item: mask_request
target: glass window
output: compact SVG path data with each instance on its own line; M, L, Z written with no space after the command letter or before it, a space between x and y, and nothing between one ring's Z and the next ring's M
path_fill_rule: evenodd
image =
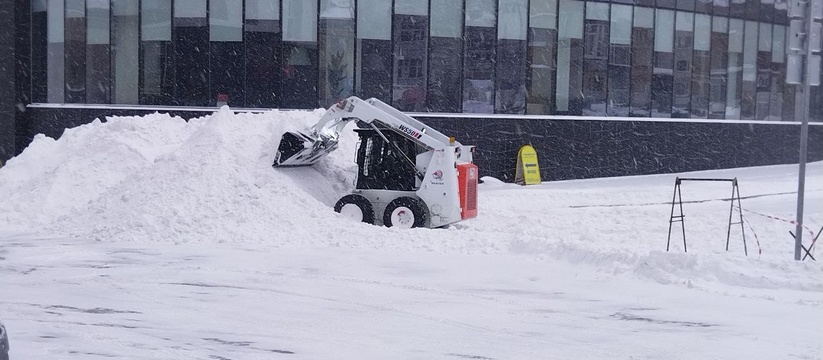
M527 36L527 29L528 21L527 14L528 8L527 6L528 0L500 0L498 13L500 18L498 22L498 39L522 40L526 40Z
M775 25L773 29L772 52L772 86L770 104L770 120L783 120L784 104L784 90L788 90L789 86L785 86L785 69L784 62L785 50L786 28L780 25Z
M527 106L526 113L531 114L548 114L553 113L554 95L555 63L557 43L557 0L531 0L529 12L530 22L527 59L529 72L527 82Z
M495 45L496 3L492 0L466 0L464 40L465 38L463 97L462 112L479 113L494 113L495 79Z
M245 0L245 18L248 20L279 20L280 14L280 0Z
M730 4L729 8L730 8L729 12L730 16L735 18L742 19L746 18L746 0L729 0Z
M690 12L676 11L674 51L673 84L672 117L683 118L687 118L691 117L691 85L694 50L693 46L694 38L694 14Z
M140 16L141 20L141 39L142 73L140 93L140 103L147 104L171 105L174 82L174 71L173 64L174 54L171 39L171 5L169 1L159 0L142 0Z
M426 92L428 65L428 38L427 33L429 21L427 15L427 2L401 0L395 2L396 9L403 12L394 14L394 39L393 64L391 68L393 72L392 97L394 106L403 111L424 111L426 104Z
M608 77L609 75L608 88L607 114L611 116L630 116L631 68L632 10L632 6L620 5L612 5L611 10L610 35L609 39L610 49Z
M306 42L313 42L317 41L317 1L291 0L283 0L283 41Z
M113 0L112 5L112 22L111 27L112 45L113 89L114 93L113 102L119 104L138 104L139 68L138 64L139 54L139 0Z
M435 37L447 37L458 38L462 37L462 29L463 23L461 18L463 13L462 0L431 0L431 31L430 36Z
M391 103L392 69L392 51L391 47L392 29L392 11L390 2L378 0L359 0L357 6L357 35L358 39L357 54L357 86L356 93L363 98L375 97L387 103ZM419 38L426 40L425 29L420 29ZM426 59L424 54L421 59Z
M214 104L210 100L215 98L210 96L209 81L210 50L207 11L207 0L179 0L174 2L173 22L174 30L172 34L175 53L175 64L174 101L176 105L191 106L204 106Z
M47 30L48 48L48 102L55 103L65 103L65 98L65 17L65 5L63 0L48 0L47 20L48 26Z
M609 42L610 35L609 26L609 4L603 3L587 2L584 26L584 56L583 89L584 105L583 114L593 116L606 116L608 65L609 51L610 47Z
M741 101L744 39L744 21L737 19L729 19L728 57L728 77L726 107L726 119L740 119L741 113Z
M528 0L500 0L498 12L499 16L496 70L497 75L495 101L495 109L496 113L519 114L524 114L526 106L526 84L527 22Z
M659 117L666 118L671 117L672 111L673 79L674 35L675 11L669 10L657 9L655 17L654 66L652 81L652 117Z
M357 17L358 21L357 26L357 37L360 39L391 40L391 3L380 0L358 0Z
M641 7L635 7L633 21L631 47L632 45L631 58L632 67L631 72L631 101L630 116L642 116L647 117L651 116L651 89L653 65L654 11L653 9Z
M109 45L110 41L110 26L109 22L110 4L108 0L88 0L86 4L87 10L86 51L86 81L85 88L87 89L85 103L107 104L111 102L111 50Z
M497 19L496 14L495 0L466 0L465 19L465 26L488 27L494 27Z
M760 0L759 13L760 13L759 18L760 22L774 23L774 18L775 0Z
M280 0L246 0L245 7L244 47L245 55L245 89L244 93L246 106L259 108L270 107L279 107L281 104L279 100L283 91L281 87L281 80L282 74L287 68L283 66L283 57L281 53L282 44L280 30ZM295 106L293 103L288 106Z
M395 14L410 15L415 15L428 16L428 0L395 0Z
M707 118L709 111L709 100L711 69L711 16L703 14L696 14L694 19L695 23L694 28L694 48L693 69L691 91L691 118Z
M242 13L243 5L243 0L211 0L209 10L209 31L210 41L242 41L243 33L242 28L243 17Z
M226 105L235 106L243 106L245 94L244 58L243 29L243 0L211 0L209 6L209 65L210 91L208 104L218 106Z
M582 87L582 62L576 60L584 57L583 40L583 35L585 3L581 1L569 0L560 0L559 7L559 15L556 84L556 112L564 114L581 115L583 106Z
M713 0L696 0L695 5L695 12L705 14L711 14Z
M326 107L353 94L354 88L354 5L353 0L321 0L319 44L320 79L319 84L320 97L319 106Z
M728 18L716 16L712 18L711 49L710 107L709 112L709 118L716 119L725 119L728 73Z
M463 43L462 39L463 29L463 0L431 0L431 17L429 54L430 74L427 93L427 107L429 111L444 112L460 112L462 108L462 65Z
M65 7L65 96L65 102L70 103L85 103L86 87L86 68L85 64L86 50L86 22L85 0L66 0Z
M755 118L759 120L767 120L770 116L770 108L772 85L772 68L771 55L773 37L772 36L772 24L759 23L757 62L756 67L757 71L756 84L756 114Z
M557 25L557 0L532 0L528 3L530 4L529 15L529 26L533 28L548 29L556 29Z
M109 0L87 0L88 21L87 26L87 35L86 44L109 44L110 40L109 23Z
M787 15L788 7L787 0L774 0L773 16L775 23L780 24L788 25L788 20Z
M207 14L206 0L174 0L174 18L205 18Z
M741 96L741 118L748 120L754 119L756 114L756 96L758 37L758 23L753 21L745 21L744 41L742 89Z
M48 0L32 0L31 5L31 79L32 102L48 102L48 94L49 52L51 43L48 35L49 31L48 16Z
M729 14L729 1L731 0L713 0L713 11L714 15L721 16L728 16Z
M169 1L155 0L142 0L141 23L141 41L171 41L171 5Z

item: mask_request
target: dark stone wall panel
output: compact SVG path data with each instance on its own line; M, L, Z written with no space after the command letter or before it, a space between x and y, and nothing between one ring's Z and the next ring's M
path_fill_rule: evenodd
M799 125L773 124L624 121L529 119L477 119L419 118L424 122L463 143L477 146L475 159L483 176L491 176L510 182L514 178L517 152L522 145L531 144L538 152L542 178L547 181L571 179L668 173L793 163L798 162ZM823 160L823 126L809 126L808 161Z

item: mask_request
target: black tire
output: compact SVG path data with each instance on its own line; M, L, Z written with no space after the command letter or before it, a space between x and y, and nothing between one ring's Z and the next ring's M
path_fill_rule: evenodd
M399 197L389 203L385 210L383 220L384 225L388 227L396 226L406 228L410 228L423 227L427 223L428 215L426 208L423 202L414 198L408 197ZM405 221L400 220L399 223L394 223L392 219L398 220L396 215L404 215L404 214L395 214L396 209L398 211L409 211L411 214L405 214L407 220Z
M346 206L348 205L352 205L359 209L362 216L360 220L365 223L373 224L375 219L373 207L371 203L363 196L354 194L350 194L343 197L335 204L334 211L355 219L354 213L350 212L353 208ZM348 209L344 212L344 208Z

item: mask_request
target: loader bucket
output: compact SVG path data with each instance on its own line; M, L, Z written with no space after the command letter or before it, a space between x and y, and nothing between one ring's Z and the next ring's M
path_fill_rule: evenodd
M286 132L283 135L274 159L273 167L288 166L308 166L314 164L321 158L337 148L337 140L298 132Z

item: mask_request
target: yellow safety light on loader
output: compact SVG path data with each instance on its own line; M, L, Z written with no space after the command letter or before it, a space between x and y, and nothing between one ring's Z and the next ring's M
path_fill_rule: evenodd
M538 157L535 149L530 145L525 145L518 151L515 182L522 185L526 185L541 184L541 177L538 162Z

